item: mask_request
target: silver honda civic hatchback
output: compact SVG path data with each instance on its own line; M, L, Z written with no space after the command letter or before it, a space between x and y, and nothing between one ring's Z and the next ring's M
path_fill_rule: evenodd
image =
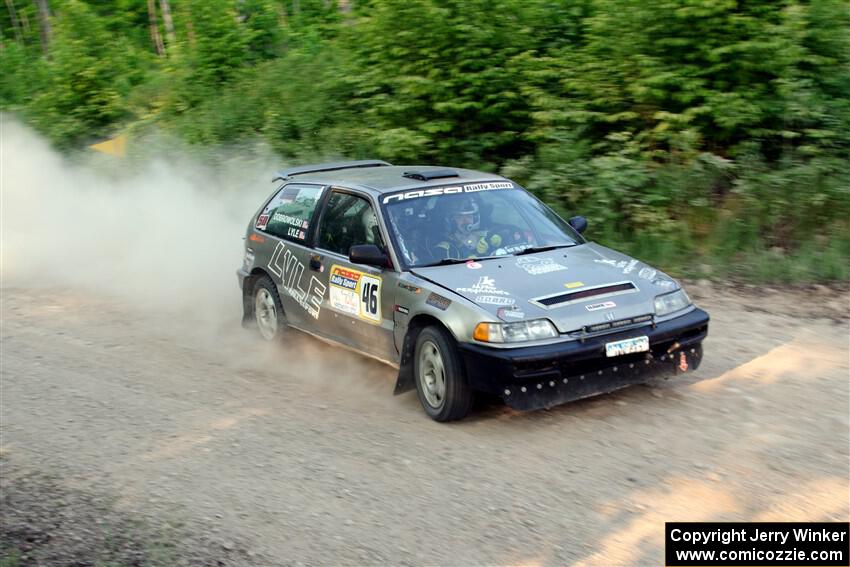
M578 216L566 221L513 181L493 174L463 169L428 166L394 166L382 161L366 160L302 166L277 173L274 191L252 217L246 233L244 262L237 274L243 297L243 324L255 327L264 340L275 341L291 327L382 361L398 369L395 394L415 389L426 414L438 421L458 420L468 414L477 393L499 396L508 406L523 410L543 408L645 382L652 377L678 374L698 368L710 317L692 303L683 288L667 275L637 260L582 238L588 221Z

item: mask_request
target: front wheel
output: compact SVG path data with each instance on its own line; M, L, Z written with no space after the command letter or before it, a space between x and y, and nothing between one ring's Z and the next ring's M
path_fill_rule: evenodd
M262 276L256 281L253 294L254 300L254 316L258 331L264 340L271 341L278 339L281 335L285 327L285 317L282 306L275 284L268 276Z
M430 326L421 331L417 339L415 351L414 369L417 392L420 401L427 414L436 421L443 422L461 419L468 414L472 405L472 391L468 383L453 340L442 328Z

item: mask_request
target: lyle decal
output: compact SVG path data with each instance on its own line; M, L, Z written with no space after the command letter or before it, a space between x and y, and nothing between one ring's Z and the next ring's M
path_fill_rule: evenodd
M310 277L306 290L302 286L305 267L282 242L278 242L267 267L280 281L281 287L312 317L318 319L326 286L315 276Z

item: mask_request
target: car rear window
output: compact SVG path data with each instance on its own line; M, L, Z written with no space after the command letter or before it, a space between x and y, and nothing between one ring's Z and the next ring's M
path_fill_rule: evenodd
M289 184L282 187L278 193L272 198L258 217L256 223L257 229L281 238L297 242L304 242L307 237L311 219L323 190L323 186L299 184Z

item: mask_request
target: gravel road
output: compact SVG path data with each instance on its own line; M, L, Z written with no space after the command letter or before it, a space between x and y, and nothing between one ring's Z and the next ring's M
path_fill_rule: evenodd
M501 406L486 406L463 422L443 426L426 418L413 394L392 397L393 370L294 333L281 345L262 345L240 327L233 304L220 307L227 315L216 320L201 312L166 310L82 291L12 287L2 288L2 451L4 495L20 503L39 499L39 483L23 482L30 473L48 475L71 502L107 501L111 511L161 531L164 525L180 526L177 553L185 546L225 564L604 565L662 565L664 521L847 520L850 468L848 351L850 294L826 289L790 292L755 289L736 291L702 285L689 290L712 317L704 364L697 373L543 411L519 414ZM6 502L3 514L5 535L27 514ZM80 514L76 525L82 531L88 514Z

